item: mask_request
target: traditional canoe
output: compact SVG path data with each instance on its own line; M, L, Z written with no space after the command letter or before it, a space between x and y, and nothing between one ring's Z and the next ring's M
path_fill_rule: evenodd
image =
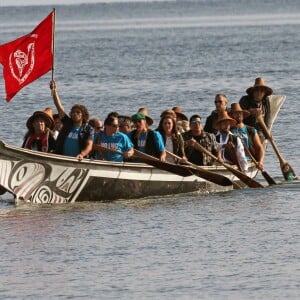
M12 194L16 202L45 203L71 203L77 201L110 201L120 199L127 199L195 192L199 193L218 192L231 190L234 186L221 186L194 175L184 177L143 163L123 163L84 159L80 162L76 158L34 151L10 145L0 141L0 186L3 190ZM225 176L236 183L241 181L223 166L210 166L205 169ZM270 129L284 100L285 96L272 96L272 119L269 127ZM250 162L247 175L252 178L256 176L257 170L254 164Z

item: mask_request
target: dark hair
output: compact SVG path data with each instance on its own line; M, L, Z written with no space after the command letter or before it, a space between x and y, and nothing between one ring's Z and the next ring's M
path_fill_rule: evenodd
M218 93L217 95L216 93L215 100L217 100L217 98L222 97L224 97L226 100L226 105L228 103L228 99L226 95L222 93Z
M87 109L84 105L79 104L75 104L71 109L71 111L77 108L78 109L82 112L83 119L83 123L87 123L89 119L89 113Z
M201 120L201 116L196 114L195 114L191 116L189 120L190 123L193 119L198 118Z
M107 116L107 118L112 117L114 117L118 118L119 117L119 113L117 112L110 112Z
M120 116L118 117L119 125L122 126L131 126L132 124L131 117L129 116Z
M104 123L104 125L109 125L113 124L114 121L119 119L115 116L109 114L105 120Z
M160 121L157 130L158 131L164 136L165 136L165 132L163 126L163 121L166 119L171 119L173 124L172 130L171 133L172 139L177 139L178 137L178 130L175 119L169 114L168 114L164 116L160 119Z

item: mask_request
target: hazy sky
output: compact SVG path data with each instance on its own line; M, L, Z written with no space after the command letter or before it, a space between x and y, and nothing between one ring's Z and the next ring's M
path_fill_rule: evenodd
M16 6L23 5L21 6L28 5L50 5L65 4L69 4L90 3L99 3L120 2L146 2L150 0L0 0L0 6ZM161 0L153 0L156 1L163 1Z
M87 2L91 3L94 2L104 2L106 1L96 0L71 0L0 0L0 6L4 6L27 5L50 5L55 4L75 4ZM107 1L105 2L109 2L111 1Z

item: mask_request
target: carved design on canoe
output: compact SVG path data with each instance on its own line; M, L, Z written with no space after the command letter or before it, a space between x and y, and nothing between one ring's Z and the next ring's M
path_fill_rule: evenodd
M64 203L72 201L73 196L83 188L82 184L88 174L88 170L84 169L68 167L55 168L55 171L52 170L51 165L44 163L20 161L16 162L1 161L0 168L0 183L1 185L7 182L10 191L17 196L17 198L34 203Z

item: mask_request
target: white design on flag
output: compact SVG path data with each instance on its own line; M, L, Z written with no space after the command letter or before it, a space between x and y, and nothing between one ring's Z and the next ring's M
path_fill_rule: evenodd
M18 81L20 85L24 83L27 79L32 71L34 67L35 61L35 42L32 42L27 45L27 53L23 52L22 50L18 49L10 54L9 59L9 65L12 76ZM29 37L36 38L39 36L37 34L33 34ZM19 70L17 71L18 75L16 74L15 69Z

